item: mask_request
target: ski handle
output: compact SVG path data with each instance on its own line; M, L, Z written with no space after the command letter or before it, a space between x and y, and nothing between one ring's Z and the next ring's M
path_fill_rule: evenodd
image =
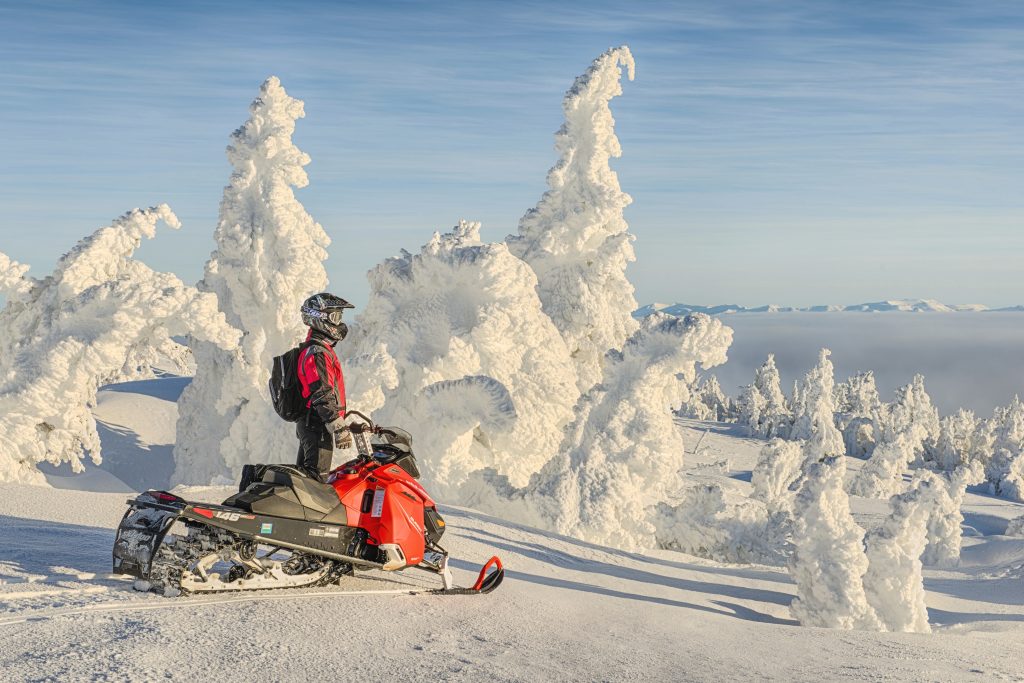
M496 556L492 556L492 558L485 563L481 569L476 582L473 587L473 590L480 591L488 581L489 577L493 583L495 577L499 575L503 575L503 567L500 559ZM493 572L488 571L493 568Z

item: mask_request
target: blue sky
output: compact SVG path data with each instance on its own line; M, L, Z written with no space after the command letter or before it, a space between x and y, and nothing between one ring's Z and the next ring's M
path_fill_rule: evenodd
M0 249L43 274L77 239L133 207L168 202L185 224L180 232L165 231L138 253L151 266L197 280L210 250L220 194L230 172L223 150L264 78L274 73L307 107L294 139L313 158L300 200L334 239L328 264L333 290L359 303L366 299L365 270L403 247L412 250L462 218L483 221L485 239L502 239L543 193L563 93L592 60L610 46L629 44L637 61L637 78L612 105L625 156L613 164L634 204L626 210L639 257L630 274L640 301L802 305L913 297L1004 305L1024 303L1024 6L1017 2L566 2L180 2L172 3L0 2L0 131Z

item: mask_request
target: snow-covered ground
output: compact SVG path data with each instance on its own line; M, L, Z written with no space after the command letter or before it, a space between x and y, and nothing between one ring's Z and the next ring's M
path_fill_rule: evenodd
M796 589L784 568L723 564L668 551L628 553L525 527L462 508L443 508L458 581L470 582L478 564L494 553L501 555L509 574L497 592L483 597L355 595L351 591L389 588L371 573L337 587L232 596L165 598L133 591L129 580L109 574L111 544L129 489L110 472L136 477L135 487L166 483L165 470L129 466L130 461L163 463L183 379L174 377L109 387L101 391L97 410L105 454L121 461L72 477L48 474L49 487L0 484L0 666L4 680L305 680L358 678L372 680L788 680L891 679L914 680L1021 680L1024 664L1015 654L1024 635L1024 537L1004 537L1008 520L1024 514L1024 506L972 491L965 501L964 550L957 569L925 569L931 635L838 631L798 626L788 610ZM689 475L746 490L762 441L744 437L735 425L682 421ZM886 514L886 502L853 498L854 516L869 529ZM228 495L230 488L207 487L186 489L182 495L213 501ZM392 577L413 584L421 577L402 573ZM849 457L852 477L861 462Z

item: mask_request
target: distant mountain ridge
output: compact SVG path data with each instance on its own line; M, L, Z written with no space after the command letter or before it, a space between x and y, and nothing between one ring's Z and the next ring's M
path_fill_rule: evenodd
M805 312L811 313L852 312L878 313L885 312L938 313L973 312L1024 312L1024 305L999 308L993 308L980 304L946 304L930 299L892 299L883 301L849 305L819 305L807 307L788 307L771 304L752 308L736 305L720 305L708 306L678 303L672 304L653 303L642 307L633 313L634 317L642 318L656 311L677 316L684 316L691 313L698 312L714 315L745 313L772 313Z

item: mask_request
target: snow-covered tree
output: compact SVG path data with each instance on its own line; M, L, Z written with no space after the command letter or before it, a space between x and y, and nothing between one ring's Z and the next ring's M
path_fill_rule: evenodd
M534 273L502 243L484 244L479 239L480 224L463 221L448 234L437 234L415 255L406 252L375 267L369 274L371 292L368 304L339 350L345 352L350 407L373 412L377 421L402 425L415 436L423 473L433 492L450 502L463 501L461 486L471 472L489 467L518 487L525 486L558 449L578 398L573 361L559 332L540 307ZM461 398L454 382L463 388L474 387ZM505 391L509 404L492 398ZM466 378L489 378L496 385ZM487 400L480 400L480 389L484 387ZM433 395L443 385L444 395Z
M216 309L216 299L182 283L175 275L156 272L132 257L144 238L154 238L158 221L175 228L181 225L166 204L148 210L133 210L84 239L60 259L52 275L38 280L24 276L28 268L0 256L0 282L9 299L0 314L0 481L39 481L43 478L34 465L46 461L56 465L67 461L75 472L83 470L82 460L87 452L95 464L101 462L101 447L92 412L99 386L137 373L162 349L175 349L171 336L187 334L221 348L237 344L237 335Z
M956 414L940 418L939 435L935 441L925 446L928 458L943 470L951 470L969 461L972 448L974 435L978 428L978 421L973 412L961 408Z
M869 456L875 446L875 432L874 423L882 407L877 389L873 372L869 371L854 374L847 381L836 386L837 428L842 432L847 454L857 457Z
M986 474L989 481L993 483L996 492L1013 500L1024 501L1024 405L1016 395L1012 402L1005 408L998 408L993 422L993 428L991 457L986 466Z
M885 405L879 413L876 422L878 443L892 442L900 434L909 434L912 426L918 427L912 431L919 436L922 441L916 447L921 454L926 442L933 442L939 437L939 415L924 387L924 377L919 374L914 376L911 383L898 389L894 403Z
M624 274L627 264L634 260L632 238L622 212L632 199L620 189L617 177L608 162L622 154L608 102L621 93L621 66L625 67L631 81L634 74L634 60L627 46L605 52L576 81L563 100L565 122L556 135L556 149L562 157L547 175L548 189L537 205L520 220L518 234L507 239L511 252L529 264L536 274L538 291L544 310L562 334L577 365L579 390L584 393L600 381L606 351L619 348L638 327L631 314L638 306L633 295L634 289Z
M753 488L752 497L765 503L769 510L791 510L795 494L792 489L801 476L804 459L803 446L801 442L787 441L776 438L761 449L758 461L752 473L751 483Z
M809 464L803 486L797 496L794 508L793 553L788 567L797 587L797 596L792 605L792 613L803 625L845 629L884 630L865 593L863 579L868 570L868 561L863 548L864 532L853 519L849 507L849 499L842 485L846 468L844 455Z
M224 189L215 236L216 248L207 263L198 289L215 294L227 321L243 335L239 348L225 351L196 338L190 342L196 359L196 377L179 399L178 439L175 448L175 480L207 482L218 476L232 477L244 463L289 460L296 444L292 426L280 420L273 411L266 388L273 357L287 351L302 339L304 333L299 308L306 297L325 289L328 281L323 264L330 239L294 196L293 190L309 184L304 167L311 159L291 142L296 120L304 116L303 103L289 96L275 76L263 82L258 97L250 104L250 118L232 134L227 156L233 168L229 186Z
M745 426L749 435L754 436L759 435L761 422L766 403L765 399L754 384L750 384L743 387L739 396L736 401L737 420L738 424Z
M793 424L788 438L808 441L808 456L818 459L829 456L845 454L845 446L842 436L836 427L834 421L835 408L833 402L834 378L833 365L829 359L830 351L822 348L817 365L808 372L799 388L800 401L794 409Z
M696 383L691 389L688 397L678 412L682 416L700 420L723 421L730 420L732 409L730 399L724 394L718 381L713 374Z
M654 522L658 546L723 562L757 563L775 565L783 565L788 549L789 518L786 514L773 513L759 502L726 490L721 484L713 483L689 485L683 490L681 499L670 504L661 502L655 509Z
M697 362L705 368L724 363L733 332L716 320L700 313L681 318L656 313L643 319L641 327L617 353L609 354L602 381L579 402L574 422L569 426L558 456L541 474L528 496L548 499L537 503L547 516L555 515L555 530L594 542L630 549L654 546L656 530L651 518L656 503L670 501L685 448L669 409L679 373L693 378Z
M758 432L761 436L768 438L779 436L784 437L788 434L792 418L781 388L781 378L775 363L774 354L769 354L766 360L755 372L754 385L764 399L764 406L761 411L761 416Z
M962 543L962 528L963 518L962 507L967 487L984 481L983 467L977 461L972 463L959 465L951 472L938 474L925 470L918 471L917 477L935 480L933 509L928 522L928 545L922 557L923 563L949 566L954 565L959 561Z
M913 487L907 492L892 496L889 502L890 513L881 526L867 535L865 542L869 566L863 580L867 600L888 631L930 633L925 597L921 557L928 541L927 526L935 504L935 499L943 485L934 478L917 478Z
M903 475L910 467L919 450L919 445L922 439L923 429L918 425L911 425L906 431L899 433L896 437L877 446L871 456L850 483L850 493L863 497L878 498L887 498L903 490Z

